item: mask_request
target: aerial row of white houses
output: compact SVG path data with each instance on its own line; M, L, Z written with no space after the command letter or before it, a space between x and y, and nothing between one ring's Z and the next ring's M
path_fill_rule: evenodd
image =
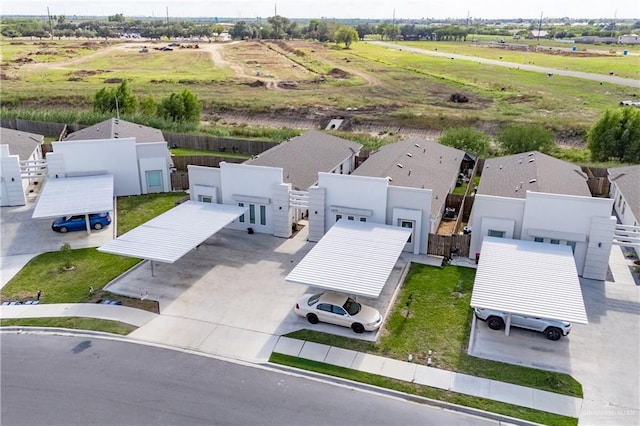
M309 241L318 241L339 219L399 226L413 230L404 250L418 255L427 253L428 235L436 232L445 212L446 201L461 176L469 178L474 160L464 152L426 139L414 138L387 145L365 155L361 145L318 131L311 131L285 142L241 164L222 163L217 167L188 166L189 192L192 200L244 207L248 210L228 227L287 238L301 218L308 220ZM593 279L605 279L611 245L628 243L640 251L638 224L640 217L640 165L610 169L611 198L592 198L585 175L579 167L536 151L484 160L468 226L471 231L470 258L480 253L483 236L503 237L570 246L574 254L578 274ZM53 142L53 150L42 159L42 136L2 128L0 151L2 170L2 206L25 204L25 189L31 180L39 178L39 170L46 170L47 179L61 179L90 175L111 174L114 178L114 196L170 191L171 156L161 131L115 119L70 134L65 140ZM616 210L620 224L611 213Z

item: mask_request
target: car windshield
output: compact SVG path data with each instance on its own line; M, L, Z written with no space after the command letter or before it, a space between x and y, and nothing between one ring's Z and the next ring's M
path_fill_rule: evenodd
M349 297L343 306L343 308L351 315L355 315L360 312L361 308L361 305L354 300L350 298Z
M308 300L307 302L309 306L311 306L318 302L318 301L323 294L324 293L320 293L318 294L312 295Z

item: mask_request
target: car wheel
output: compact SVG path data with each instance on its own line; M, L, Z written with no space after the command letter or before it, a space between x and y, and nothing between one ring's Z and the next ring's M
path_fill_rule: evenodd
M313 324L317 324L319 321L318 317L314 314L313 313L309 313L308 315L307 313L307 319L309 323Z
M103 228L103 225L101 223L97 222L98 223L95 223L93 227L95 230L99 230Z
M59 232L64 233L68 232L68 228L66 227L61 227L59 230Z
M544 332L545 336L550 340L555 341L559 340L562 336L562 334L561 330L555 327L548 327Z
M365 330L363 325L359 323L353 323L351 327L354 332L359 334L364 332Z
M493 316L488 318L487 323L489 327L490 328L494 330L499 330L503 328L504 326L504 322L502 318Z

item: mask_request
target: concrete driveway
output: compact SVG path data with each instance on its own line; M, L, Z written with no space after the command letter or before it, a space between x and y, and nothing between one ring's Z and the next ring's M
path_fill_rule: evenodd
M0 288L6 284L28 261L39 254L59 250L62 244L66 242L70 244L73 249L91 247L97 247L113 239L116 228L115 217L112 213L114 221L110 226L99 231L92 230L90 236L85 232L72 232L64 234L53 232L51 228L52 219L31 219L36 203L34 198L30 198L25 206L11 207L0 207L0 231L2 236L0 240L0 273L1 277Z
M636 286L630 273L616 266L623 255L619 247L613 246L610 264L615 281L598 281L581 279L581 287L589 321L588 325L574 324L570 335L555 342L548 340L540 333L513 328L509 337L500 332L490 330L484 322L477 320L474 333L471 337L470 355L570 374L583 385L584 399L580 417L580 424L600 425L640 425L640 377L638 370L640 363L640 288Z
M132 333L129 337L231 357L260 362L267 361L279 335L305 328L369 340L376 340L377 333L354 334L351 329L327 324L310 325L305 319L294 314L292 309L296 301L306 292L323 291L285 282L285 278L314 245L306 241L307 233L304 227L294 238L284 239L262 234L256 234L224 229L174 264L154 263L152 272L150 262L145 262L108 285L108 291L132 297L140 297L147 294L149 298L160 302L160 316ZM384 313L391 302L407 261L399 260L379 299L357 298L363 303L374 306Z

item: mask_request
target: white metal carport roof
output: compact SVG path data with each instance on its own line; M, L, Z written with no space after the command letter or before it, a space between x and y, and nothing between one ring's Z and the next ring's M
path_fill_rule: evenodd
M31 218L53 218L74 215L107 212L113 211L114 184L112 175L99 175L97 176L89 176L55 179L48 178L40 195Z
M578 276L572 251L569 246L540 243L531 241L484 237L471 300L471 306L526 316L560 320L569 322L586 324L588 322Z
M98 251L166 263L173 263L226 226L241 215L245 213L247 209L242 207L193 201L187 201L98 248Z
M286 278L287 281L349 294L375 298L379 296L411 233L410 229L367 222L351 221L341 219L332 227Z

